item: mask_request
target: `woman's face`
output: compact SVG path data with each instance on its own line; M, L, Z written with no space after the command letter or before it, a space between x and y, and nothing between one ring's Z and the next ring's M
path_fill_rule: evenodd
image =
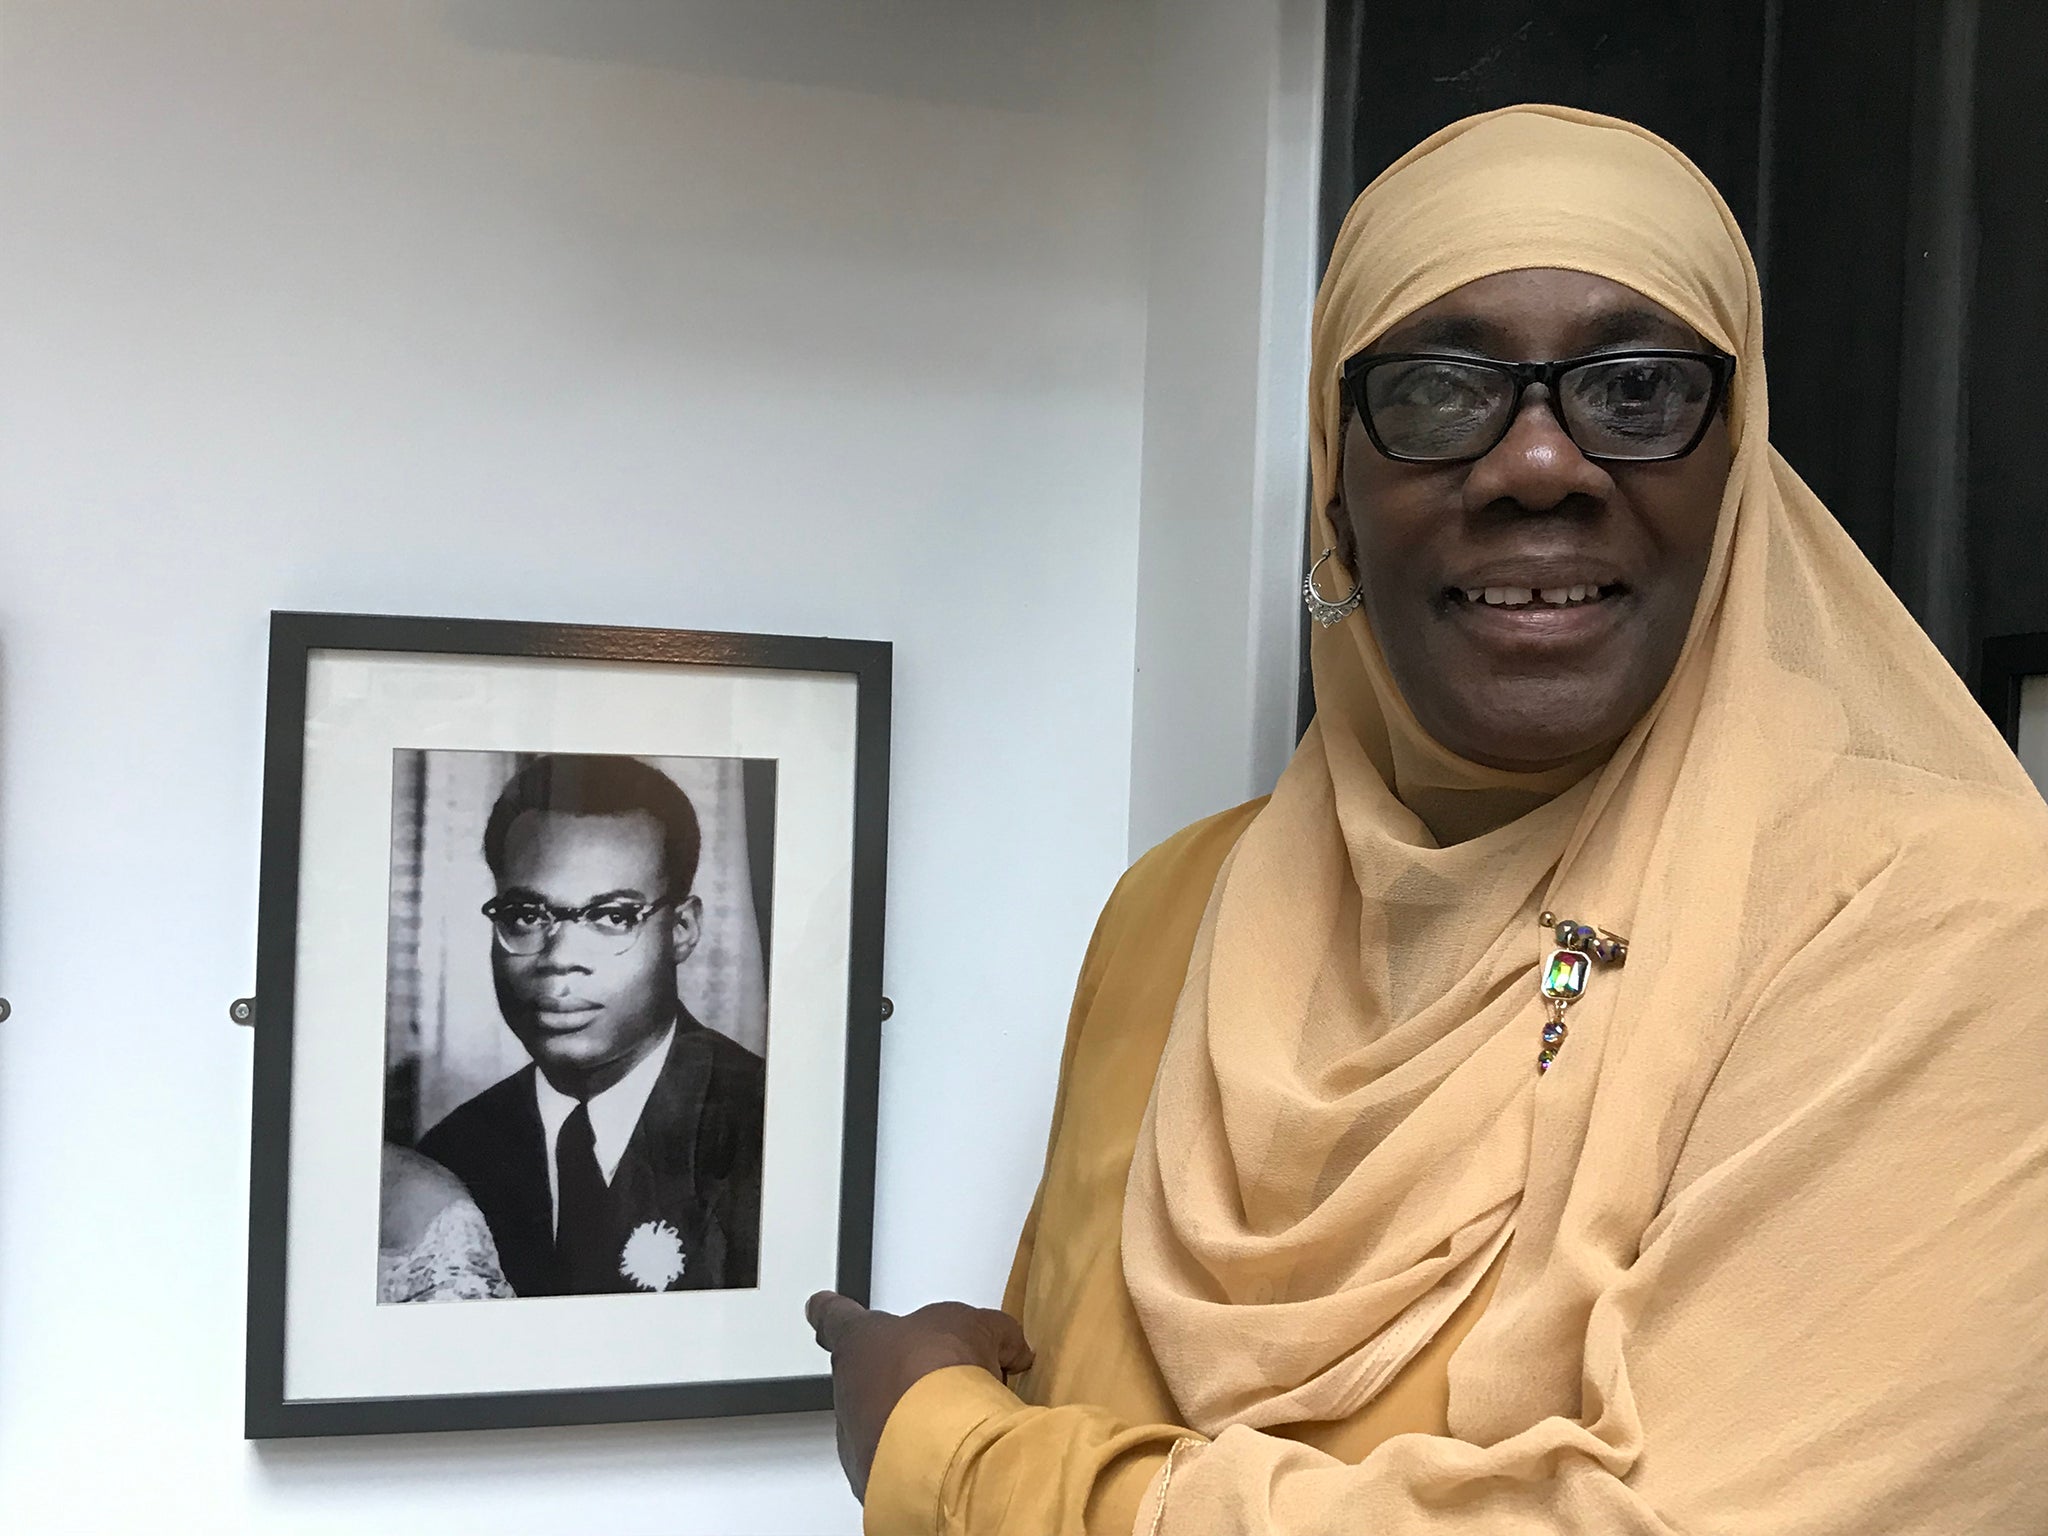
M1620 737L1652 704L1676 662L1703 579L1732 456L1726 418L1717 411L1701 443L1685 459L1648 463L1603 462L1585 458L1562 430L1541 388L1531 388L1505 439L1479 461L1438 465L1397 462L1382 456L1354 415L1347 423L1336 522L1340 558L1363 582L1363 605L1398 687L1422 726L1445 747L1474 762L1520 771L1551 766ZM1608 279L1565 270L1537 269L1496 274L1469 283L1409 316L1372 345L1375 352L1451 352L1508 361L1542 361L1634 347L1701 349L1705 343L1688 325L1640 294ZM1598 587L1600 597L1558 609L1538 601L1515 609L1467 599L1472 589Z

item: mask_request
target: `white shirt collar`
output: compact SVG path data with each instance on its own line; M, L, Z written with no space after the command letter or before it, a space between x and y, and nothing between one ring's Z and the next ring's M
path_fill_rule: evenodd
M587 1100L596 1160L607 1184L612 1180L672 1046L676 1025L672 1022L661 1041L618 1082ZM559 1217L559 1195L556 1150L560 1129L580 1101L555 1089L537 1068L534 1077L537 1106L543 1125L551 1205L556 1221Z

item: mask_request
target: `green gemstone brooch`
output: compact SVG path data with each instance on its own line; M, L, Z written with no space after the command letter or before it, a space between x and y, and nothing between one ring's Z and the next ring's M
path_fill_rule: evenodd
M1594 963L1619 966L1625 963L1629 946L1625 938L1571 919L1557 919L1548 911L1541 914L1541 926L1552 931L1557 945L1547 955L1539 979L1540 993L1547 1005L1548 1015L1542 1030L1542 1047L1537 1058L1537 1071L1544 1074L1555 1061L1569 1032L1564 1018L1568 1008L1582 997Z

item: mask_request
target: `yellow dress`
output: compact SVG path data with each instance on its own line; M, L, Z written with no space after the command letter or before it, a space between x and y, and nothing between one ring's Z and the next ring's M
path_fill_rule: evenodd
M1044 1175L1016 1254L1003 1305L1023 1323L1037 1363L1007 1386L974 1367L956 1367L925 1377L903 1398L887 1423L868 1486L864 1527L870 1536L978 1536L1010 1533L1128 1536L1171 1443L1186 1436L1132 1309L1121 1268L1120 1235L1126 1178L1156 1066L1199 924L1223 858L1262 802L1254 802L1188 828L1140 860L1121 881L1099 922L1084 963L1068 1029ZM1476 1291L1378 1397L1349 1420L1275 1430L1351 1463L1396 1433L1446 1434L1447 1362L1491 1297L1498 1259Z

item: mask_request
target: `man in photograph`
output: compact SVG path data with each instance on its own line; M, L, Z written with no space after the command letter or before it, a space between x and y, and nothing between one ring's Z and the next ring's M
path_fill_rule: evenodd
M498 891L483 909L491 924L491 961L500 1013L532 1062L458 1107L422 1136L418 1150L460 1177L487 1219L509 1286L521 1297L754 1286L757 1266L764 1074L762 1059L692 1017L678 998L677 975L701 937L702 903L692 891L701 843L699 820L688 795L660 770L628 757L555 755L535 758L504 785L486 825L482 850Z

